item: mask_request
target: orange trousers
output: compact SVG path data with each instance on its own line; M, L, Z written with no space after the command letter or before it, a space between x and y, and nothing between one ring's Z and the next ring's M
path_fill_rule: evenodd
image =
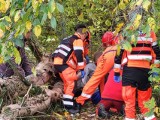
M123 86L122 89L122 96L124 100L125 104L125 110L126 118L131 119L135 119L136 117L136 111L135 107L136 101L136 89L135 87L127 86ZM138 90L138 104L140 108L142 114L145 116L145 114L150 110L144 106L144 103L150 100L152 93L152 92L151 88L149 88L145 91Z

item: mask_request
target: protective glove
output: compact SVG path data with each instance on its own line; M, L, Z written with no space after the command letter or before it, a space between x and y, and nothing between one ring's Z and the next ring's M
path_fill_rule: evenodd
M83 70L81 70L81 78L84 78L85 74L85 71Z
M120 82L120 76L114 76L114 81L118 83Z
M86 62L88 64L90 60L88 55L85 56Z
M153 72L152 75L152 77L158 77L159 74L157 72Z

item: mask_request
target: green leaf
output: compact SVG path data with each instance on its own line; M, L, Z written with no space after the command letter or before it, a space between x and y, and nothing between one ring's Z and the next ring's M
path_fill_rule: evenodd
M44 12L41 22L42 26L47 19L47 14L45 13Z
M56 4L57 8L59 12L63 13L64 12L64 8L61 4L57 3Z
M16 47L15 49L14 47L13 51L15 59L15 62L18 64L22 63L21 62L21 57L19 52Z
M130 51L132 50L132 48L131 44L127 41L125 41L122 45L125 50Z
M21 38L23 36L18 37L20 38L15 39L13 39L13 43L14 42L16 46L23 47L24 47L24 42Z
M2 106L3 102L3 98L0 98L0 109Z
M55 17L52 17L51 20L51 27L55 29L57 25Z
M50 0L48 4L49 4L49 10L52 14L53 13L56 7L56 4L54 0Z

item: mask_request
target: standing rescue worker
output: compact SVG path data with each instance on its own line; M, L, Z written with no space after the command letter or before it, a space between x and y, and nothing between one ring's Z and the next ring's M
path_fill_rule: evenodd
M86 84L83 89L81 96L80 96L76 99L77 105L77 107L80 113L81 104L82 105L83 105L85 101L85 100L90 99L92 95L99 85L101 84L100 91L102 92L104 87L104 83L105 77L113 67L114 65L114 58L116 54L116 49L118 48L114 45L116 44L118 40L118 36L113 36L115 35L111 32L107 32L103 35L102 40L102 42L104 47L107 47L100 57L97 62L97 66L94 73L90 79Z
M59 72L61 78L62 78L64 85L63 103L64 107L68 110L68 112L72 114L73 113L76 111L74 101L74 91L75 83L78 79L78 75L77 74L80 70L81 74L81 78L83 78L85 74L84 69L86 63L85 62L84 49L85 51L84 45L89 34L89 32L85 25L81 24L80 24L76 26L74 35L68 37L62 40L62 41L54 53L54 65L55 69Z
M143 114L145 120L156 120L156 118L154 115L153 110L148 110L150 109L146 108L144 104L149 101L152 96L151 83L150 85L149 77L149 73L151 64L157 64L157 68L158 67L160 60L160 49L157 43L157 39L155 33L151 30L149 35L148 35L142 31L136 31L140 34L137 38L137 43L136 45L132 44L132 49L131 51L127 51L122 48L121 47L120 53L119 55L115 57L115 61L114 68L115 74L114 79L116 80L120 79L120 74L121 62L122 60L126 60L127 62L125 66L123 67L122 82L122 96L125 103L125 120L135 120L136 118L136 111L135 107L136 101L136 95L137 97L138 105L142 114ZM142 6L140 5L141 6L136 6L134 10L130 11L128 15L130 20L136 15L134 14L141 15L142 17L144 11ZM149 112L150 113L149 117L147 114L145 114ZM131 22L132 25L132 20Z

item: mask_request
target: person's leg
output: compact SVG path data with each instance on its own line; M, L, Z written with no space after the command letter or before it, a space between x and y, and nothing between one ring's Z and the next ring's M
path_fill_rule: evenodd
M125 104L125 117L126 115L125 119L128 120L135 120L136 116L135 115L136 111L135 110L135 102L136 92L136 88L135 87L127 86L123 86L122 89L122 96L124 100Z
M106 118L110 118L110 115L108 111L109 111L111 104L112 106L112 101L110 100L101 100L97 106L96 113L97 113L99 117Z
M74 98L74 90L75 84L75 80L77 80L77 78L76 71L73 69L69 67L67 68L63 71L62 72L60 75L64 83L64 89L63 100L63 104L66 109L69 109L67 110L71 113L73 112L74 114L74 111L70 111L70 110L75 108L74 101L73 96Z

